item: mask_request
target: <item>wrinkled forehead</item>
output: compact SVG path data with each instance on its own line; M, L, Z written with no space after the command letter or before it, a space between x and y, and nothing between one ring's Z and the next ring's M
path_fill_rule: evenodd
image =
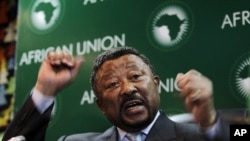
M135 55L131 54L126 54L128 55L124 55L119 57L115 59L105 61L101 67L101 68L106 65L119 66L125 66L123 65L128 66L135 65L142 66L146 65L141 58Z
M149 66L145 63L144 62L141 58L135 55L131 54L126 54L128 55L124 55L115 59L108 60L106 61L102 64L97 72L97 78L100 78L100 75L102 75L109 72L110 71L122 68L127 69L137 69L141 68L142 69L146 69L150 70Z

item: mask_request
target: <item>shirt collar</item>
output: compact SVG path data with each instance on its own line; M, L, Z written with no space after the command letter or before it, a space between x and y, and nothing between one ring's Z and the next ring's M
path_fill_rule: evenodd
M153 121L145 128L140 131L146 135L148 135L149 132L152 127L156 121L160 114L160 112L158 111ZM128 132L127 132L123 130L118 127L117 128L119 136L119 140L121 141Z

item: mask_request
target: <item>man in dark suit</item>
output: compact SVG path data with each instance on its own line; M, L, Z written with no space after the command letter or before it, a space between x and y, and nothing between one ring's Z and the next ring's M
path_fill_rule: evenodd
M176 79L180 92L180 97L184 98L186 107L193 115L195 122L200 124L191 124L177 123L172 121L159 109L160 99L158 88L160 79L155 73L153 67L145 56L134 49L129 47L120 47L104 52L98 56L94 64L91 76L91 86L95 93L97 104L108 119L114 126L101 133L86 133L63 136L58 140L77 141L132 141L131 134L143 141L201 141L205 140L216 141L216 140L225 141L229 140L229 128L227 123L220 119L215 110L213 103L213 90L211 81L196 70L191 70L184 74L179 72ZM31 94L23 105L6 131L3 140L7 140L13 137L21 135L25 137L28 141L33 140L37 141L44 140L46 130L50 117L51 110L53 106L53 99L57 93L75 79L83 61L83 57L74 57L67 53L63 52L50 52L46 60L42 64L38 76L36 84Z

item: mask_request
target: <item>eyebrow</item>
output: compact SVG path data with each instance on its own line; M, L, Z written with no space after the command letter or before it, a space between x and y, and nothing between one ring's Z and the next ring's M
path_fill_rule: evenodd
M100 77L103 78L98 80L102 81L104 80L105 81L111 78L114 73L113 71L108 71L110 72L106 73L102 76Z
M145 68L146 67L142 65L144 65L144 62L136 62L136 63L132 61L129 61L126 63L120 65L126 65L126 67L124 68L129 69L138 69L139 71L139 67L137 66L141 66L141 68ZM105 72L105 74L101 76L102 79L98 79L97 82L98 82L98 80L100 81L99 82L102 81L106 81L112 77L114 73L114 71L112 70ZM118 67L120 67L119 65Z

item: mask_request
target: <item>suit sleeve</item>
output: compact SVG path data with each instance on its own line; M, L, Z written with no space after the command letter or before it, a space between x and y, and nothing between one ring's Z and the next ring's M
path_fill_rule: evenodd
M18 136L21 135L25 137L27 141L43 141L45 140L45 136L46 130L48 126L50 120L52 108L53 108L53 104L42 114L38 111L33 102L31 96L29 96L18 112L16 114L14 118L9 125L6 130L3 138L2 141L6 141L12 137Z
M229 141L230 134L229 132L230 126L229 128L230 124L230 123L222 118L220 117L218 117L218 120L216 124L217 124L214 129L213 132L214 136L212 137L205 135L206 141Z

